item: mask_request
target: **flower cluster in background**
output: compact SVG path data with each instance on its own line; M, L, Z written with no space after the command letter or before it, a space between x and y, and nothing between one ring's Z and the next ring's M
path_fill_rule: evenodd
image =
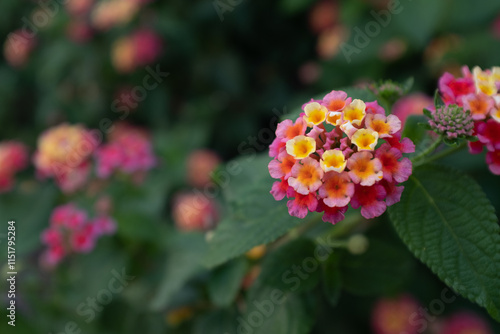
M140 181L146 172L156 165L156 158L153 151L151 140L147 132L139 128L122 123L115 125L109 136L108 143L101 145L101 134L97 131L93 132L80 125L63 124L49 129L41 135L38 141L38 148L34 156L34 163L38 176L42 178L53 177L62 191L66 193L71 193L81 189L88 184L94 163L91 157L95 157L95 167L97 176L101 178L109 178L112 173L116 171L134 176Z
M130 176L131 181L138 183L143 181L148 171L157 165L157 161L149 133L141 128L123 123L114 124L110 129L108 143L102 144L102 133L96 130L90 130L81 125L72 125L64 123L47 130L39 136L37 148L32 158L38 179L52 178L63 193L71 194L77 191L87 190L93 196L102 196L96 202L96 218L89 219L86 212L69 203L56 208L53 212L48 229L43 232L42 241L48 247L42 257L42 264L52 267L61 261L63 257L72 252L85 253L92 250L98 237L114 233L116 225L113 219L109 216L111 199L101 195L104 188L100 185L97 190L92 185L93 178L110 179L115 172ZM14 141L0 142L0 192L7 192L14 188L15 173L26 168L29 162L28 148L22 143ZM214 217L208 218L206 210L200 210L196 218L188 217L199 221L205 228L214 221Z
M399 202L403 189L399 184L407 180L413 170L410 160L402 157L402 153L412 153L415 148L410 139L401 139L401 122L397 116L391 115L386 116L385 111L376 101L366 103L358 99L353 99L342 91L333 91L320 100L313 100L303 106L303 112L296 121L286 120L277 125L276 138L270 146L270 156L274 158L269 164L269 171L272 177L281 180L274 183L271 193L277 201L289 197L288 206L290 215L303 218L311 211L323 212L323 221L336 223L342 220L349 204L355 209L361 207L361 214L367 219L376 217L384 213L387 207Z
M202 194L197 192L188 192L184 193L180 193L176 195L173 201L173 219L178 229L182 231L206 231L215 227L218 220L218 212L216 204L213 200L208 198Z
M187 159L187 183L195 189L188 191L181 191L175 194L172 205L172 218L177 228L181 231L206 231L214 229L219 220L219 211L217 202L212 198L208 196L199 189L209 186L212 179L212 174L220 164L221 160L215 152L207 149L201 149L191 152Z
M115 172L120 172L126 174L140 176L155 166L157 162L154 154L150 136L146 131L123 123L115 125L109 137L109 141L97 149L95 153L97 176L101 178L108 178Z
M88 179L91 169L90 157L99 144L87 128L80 125L61 124L45 131L38 139L38 147L33 159L38 177L42 179L52 177L56 180L56 182L63 192L70 193L79 189L85 185Z
M26 168L29 160L29 154L27 149L24 144L14 141L8 141L4 142L0 142L0 193L6 192L12 189L15 182L15 177L16 173Z
M113 44L112 57L113 64L117 71L123 73L128 73L133 71L138 67L144 66L153 62L156 60L160 53L162 48L162 40L154 31L147 29L140 29L128 36L123 37L119 39Z
M451 73L445 73L439 80L439 90L443 100L446 105L456 104L461 107L466 111L470 112L471 117L474 121L474 131L473 135L477 136L478 141L469 143L469 149L472 154L477 154L482 152L485 147L487 151L486 160L490 170L493 174L500 175L500 96L499 92L500 86L500 67L496 67L484 71L478 67L473 68L472 73L468 67L462 67L462 77L456 78Z
M83 0L74 0L64 4L68 17L66 23L66 35L73 41L80 44L88 42L98 33L107 31L115 27L121 27L131 22L145 5L152 1L146 0L117 0L105 1ZM162 41L159 35L150 29L142 27L125 36L118 37L112 45L112 57L113 65L119 73L128 73L140 66L144 66L153 62L158 58L162 49ZM12 67L23 67L29 61L30 55L37 45L37 34L40 29L44 29L51 26L54 16L47 16L47 22L40 26L35 23L30 25L31 32L23 28L9 34L4 45L4 57ZM39 9L35 9L31 16L44 15L46 13L39 13Z
M50 226L41 234L41 239L47 248L43 253L41 257L41 264L48 267L55 267L63 258L72 253L88 253L94 248L97 240L100 236L114 234L117 228L114 220L110 216L100 215L90 220L86 211L81 209L70 203L55 208L52 213L50 220Z
M455 313L447 317L437 317L428 310L423 308L417 300L412 296L408 294L404 294L393 298L383 298L378 300L372 309L371 322L372 331L376 334L399 334L403 333L410 334L424 333L441 334L492 334L493 332L486 321L474 313L467 311L463 311Z

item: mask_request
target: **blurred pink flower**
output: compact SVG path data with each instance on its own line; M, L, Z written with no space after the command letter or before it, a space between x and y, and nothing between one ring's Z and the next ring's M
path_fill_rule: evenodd
M51 214L49 227L43 231L40 238L43 244L47 246L40 259L42 265L50 268L55 266L67 255L73 252L80 253L87 253L93 250L99 237L114 234L116 230L116 223L110 216L101 215L93 219L89 219L86 211L79 208L72 203L68 203L55 208Z
M472 312L467 312L463 312L457 313L446 319L439 333L440 334L493 334L493 332L486 321Z
M138 128L126 125L117 125L111 136L109 142L97 149L94 155L96 160L97 174L99 178L108 178L113 172L118 171L127 174L132 174L140 172L147 172L156 165L157 159L154 154L151 140L145 132Z
M141 1L135 0L108 0L106 1L101 1L92 9L91 20L92 24L96 29L103 30L107 30L113 27L126 24L132 20L138 12L141 6Z
M58 185L62 191L68 193L73 192L81 188L86 184L90 169L90 165L89 158L99 144L98 140L92 136L91 132L82 126L78 125L62 124L47 130L38 138L38 147L33 159L37 171L37 175L41 178L54 177Z
M493 34L495 38L500 39L500 15L498 16L497 16L492 25L491 29Z
M142 66L150 64L154 62L157 58L161 52L162 48L162 39L153 30L145 29L144 28L135 32L132 36L133 42L135 49L135 58L136 66Z
M176 195L173 201L173 219L178 229L184 231L204 231L212 229L218 221L218 211L216 207L216 203L199 192L193 193L181 193Z
M83 16L89 13L94 3L94 0L72 0L70 1L66 1L65 4L66 9L69 13L70 15L77 16Z
M86 21L78 19L70 22L67 28L67 34L70 39L77 43L84 43L90 40L93 35L93 31L90 25Z
M415 299L409 295L403 295L393 299L380 299L375 305L372 312L371 323L374 333L379 334L402 334L400 333L414 334L418 334L419 327L411 324L419 323L415 321L410 322L410 318L421 317L418 313L419 305Z
M337 23L339 14L339 6L336 0L321 0L316 3L313 7L309 13L309 22L310 28L314 33L319 34L332 27Z
M30 35L23 31L24 30L19 29L9 34L4 44L4 56L8 64L14 67L20 68L24 66L28 61L31 53L35 47L36 43L35 36Z
M0 193L11 190L14 183L15 174L27 167L29 159L28 151L24 144L14 141L7 141L5 142L0 142Z
M201 188L208 184L211 180L211 174L217 167L221 162L219 157L214 151L208 150L198 150L192 152L189 156L187 162L187 175L188 181L192 186Z
M152 30L142 28L129 35L119 38L121 39L116 40L112 47L112 61L113 65L119 72L126 73L132 72L134 70L138 67L147 65L153 63L159 56L162 50L162 38Z
M433 99L429 96L422 93L414 93L407 96L403 97L394 103L392 113L397 116L401 121L403 127L406 120L410 115L423 115L423 108L428 108L433 106Z

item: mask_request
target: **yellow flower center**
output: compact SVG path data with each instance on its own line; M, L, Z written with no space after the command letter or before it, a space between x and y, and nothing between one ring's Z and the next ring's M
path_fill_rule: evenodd
M294 138L286 142L286 147L287 153L292 156L296 159L302 159L308 156L316 150L316 143L314 139L306 136L301 135Z
M358 99L355 99L354 101L345 108L343 112L344 114L344 120L352 123L353 124L360 125L366 113L366 106L364 102Z
M308 104L307 104L304 109L305 113L304 119L308 125L309 126L311 127L315 125L318 125L325 121L326 117L327 111L326 107L323 106L316 102L312 102Z
M358 150L373 150L377 144L378 140L378 133L374 131L372 131L368 129L359 129L352 137L352 141L358 148Z
M308 187L312 185L319 180L320 176L318 171L314 166L310 165L303 165L298 175L297 180L304 185Z
M345 158L341 150L328 150L323 153L322 159L320 162L321 167L325 172L332 171L341 172L345 169L346 163Z
M338 125L339 122L341 118L342 114L341 112L330 112L327 117L326 120L327 123L334 125Z

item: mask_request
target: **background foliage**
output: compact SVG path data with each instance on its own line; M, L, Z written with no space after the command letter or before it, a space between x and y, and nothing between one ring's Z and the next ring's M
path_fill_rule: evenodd
M461 65L497 66L500 52L499 2L485 0L469 1L401 0L401 13L390 16L390 22L348 61L340 46L341 41L356 47L356 32L375 20L371 11L379 12L388 6L385 1L336 1L326 30L317 28L320 17L314 10L317 0L243 1L223 13L223 21L215 8L226 1L155 1L145 5L132 21L105 31L95 31L89 40L81 44L68 37L67 28L72 19L62 5L50 23L36 34L37 45L23 68L14 68L0 59L0 140L18 139L34 150L39 133L63 120L96 129L103 118L120 119L112 106L119 88L141 85L146 72L145 66L125 75L115 69L110 56L115 40L139 27L151 28L163 39L163 51L154 65L171 74L127 117L127 121L148 128L161 163L138 188L124 179L110 185L107 191L113 198L118 231L114 237L100 240L93 253L74 256L53 271L42 270L37 262L42 247L39 237L54 207L71 199L83 204L94 201L91 193L78 193L67 198L49 181L34 181L34 168L23 171L13 192L0 195L0 221L17 220L17 322L15 330L6 326L6 309L2 307L0 329L18 333L60 333L73 320L84 333L236 333L239 317L247 318L257 306L252 302L270 299L273 289L280 288L287 297L254 333L333 333L370 333L370 313L377 299L410 292L427 309L446 287L439 278L461 293L462 289L453 278L474 284L483 279L442 264L447 260L439 250L428 249L420 231L434 228L436 233L456 233L459 238L477 239L482 248L455 249L457 245L446 245L446 251L457 255L457 261L487 261L484 256L498 263L499 250L490 244L487 237L460 228L465 219L475 219L487 225L498 240L498 222L492 212L500 210L500 178L491 175L484 164L484 156L471 156L462 151L440 162L451 167L422 167L407 183L402 203L410 203L415 196L438 198L442 187L463 187L471 193L450 203L437 200L434 208L392 208L393 228L387 215L353 228L348 221L360 218L350 212L345 223L334 228L328 224L311 225L319 218L313 215L308 223L288 216L284 203L276 203L269 194L272 182L267 170L269 140L264 133L273 118L293 111L310 98L341 87L364 86L386 78L401 82L413 76L413 90L432 95L438 78L444 71L458 72ZM240 168L216 194L222 217L217 229L207 234L179 232L172 219L172 198L178 191L187 189L186 159L193 150L207 147L217 152L226 162L235 160ZM343 242L351 232L364 233L370 241L367 251L359 256L340 246L293 290L282 279L282 273L313 255L320 239L332 235ZM76 312L79 305L105 289L115 270L123 270L136 278L89 322ZM37 2L2 0L0 29L5 39L40 7ZM465 296L498 315L500 301L495 285L485 283ZM463 309L475 311L500 331L486 311L460 296L439 315L443 317ZM253 247L272 242L264 258L256 260L243 255ZM438 219L440 206L454 205L456 216L451 223ZM242 288L242 279L258 265L262 271L250 287ZM498 284L498 267L491 266L491 280ZM489 197L486 212L474 206ZM466 171L469 176L454 177L455 169ZM417 180L429 173L437 182ZM410 224L415 218L425 217L421 225ZM0 240L4 249L6 234ZM409 245L409 251L397 235Z

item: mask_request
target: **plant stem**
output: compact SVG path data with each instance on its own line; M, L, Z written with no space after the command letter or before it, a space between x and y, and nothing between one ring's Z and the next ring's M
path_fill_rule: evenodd
M443 139L442 136L439 136L429 147L422 152L415 156L411 158L411 161L416 165L420 165L417 163L420 159L421 160L426 156L432 153L441 143Z
M467 142L462 142L461 144L455 147L450 148L446 150L444 150L431 157L425 161L424 162L424 163L428 163L441 159L454 153L464 148L467 144ZM422 164L416 164L416 166L420 165Z

